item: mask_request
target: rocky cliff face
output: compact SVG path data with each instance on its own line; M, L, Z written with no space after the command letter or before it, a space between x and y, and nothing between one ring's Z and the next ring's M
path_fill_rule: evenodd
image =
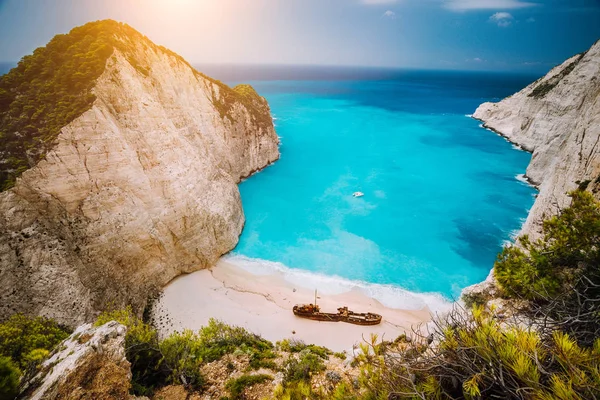
M96 98L91 108L62 129L53 147L37 165L22 174L13 188L0 194L0 320L13 312L44 315L71 326L88 321L109 304L120 306L130 304L140 313L150 293L162 287L176 276L210 266L236 245L244 223L244 217L237 184L241 179L277 160L279 156L278 143L267 102L247 86L231 89L198 73L178 56L153 44L141 37L116 39L131 42L127 54L115 48L93 90Z
M485 126L498 132L513 142L534 153L526 175L539 189L539 195L521 232L535 236L539 234L542 220L570 203L567 193L581 185L586 186L596 194L600 191L600 40L585 53L571 58L561 65L555 68L547 75L518 93L498 103L484 103L475 112L474 117L483 121Z
M135 399L129 394L131 375L130 365L125 356L125 343L126 327L113 321L99 327L94 327L90 324L80 326L75 332L56 349L49 359L42 364L37 374L25 388L22 397L32 400L76 399L80 400L105 399Z

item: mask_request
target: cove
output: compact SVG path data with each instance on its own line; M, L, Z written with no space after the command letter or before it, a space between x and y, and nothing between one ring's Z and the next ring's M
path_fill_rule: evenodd
M535 78L510 75L448 72L369 70L322 70L296 74L298 80L273 67L267 71L256 70L252 84L270 103L281 145L281 160L240 185L247 225L230 260L248 268L279 269L302 283L333 291L337 281L351 287L352 281L372 291L392 290L397 293L436 294L445 299L457 298L463 288L485 279L504 243L518 231L534 201L535 190L519 180L530 160L530 154L518 150L502 138L480 127L480 123L468 117L483 101L494 101L519 90ZM406 295L386 300L389 306L406 307L411 300ZM358 190L365 196L357 199L351 195Z

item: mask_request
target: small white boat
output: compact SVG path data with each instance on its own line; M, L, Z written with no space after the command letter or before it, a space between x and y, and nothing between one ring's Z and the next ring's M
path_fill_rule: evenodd
M359 197L363 197L364 195L364 193L360 192L355 192L354 194L353 192L353 197L357 198Z

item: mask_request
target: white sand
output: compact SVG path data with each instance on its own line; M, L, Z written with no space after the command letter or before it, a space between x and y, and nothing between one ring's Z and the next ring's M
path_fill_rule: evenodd
M374 312L383 315L382 324L375 326L360 326L339 322L318 322L295 317L292 312L293 305L314 302L314 291L295 286L278 275L254 275L222 259L214 268L179 277L168 285L154 307L153 316L161 336L185 329L196 330L207 324L210 318L219 319L231 325L241 326L273 342L286 338L292 338L327 347L335 351L351 350L355 344L375 334L392 341L399 335L431 320L431 314L428 308L420 310L402 310L387 308L376 300L368 297L358 290L330 296L320 295L317 300L323 312L337 312L337 307L346 306L356 312Z

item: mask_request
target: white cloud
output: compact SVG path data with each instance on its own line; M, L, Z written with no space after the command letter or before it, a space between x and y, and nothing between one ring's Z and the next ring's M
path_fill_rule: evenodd
M454 11L484 10L515 9L533 7L538 4L521 0L444 0L444 7Z
M396 4L400 2L400 0L361 0L361 3L369 5L385 5Z
M488 19L492 22L495 23L500 27L506 28L507 27L511 25L514 19L514 18L510 13L506 12L498 12L494 14Z
M465 62L470 63L483 63L487 61L479 57L475 57L475 58L465 60Z
M529 18L525 21L528 23L532 23L536 22L536 19L532 17Z
M396 19L396 13L390 10L384 12L382 16L384 18L392 19Z

